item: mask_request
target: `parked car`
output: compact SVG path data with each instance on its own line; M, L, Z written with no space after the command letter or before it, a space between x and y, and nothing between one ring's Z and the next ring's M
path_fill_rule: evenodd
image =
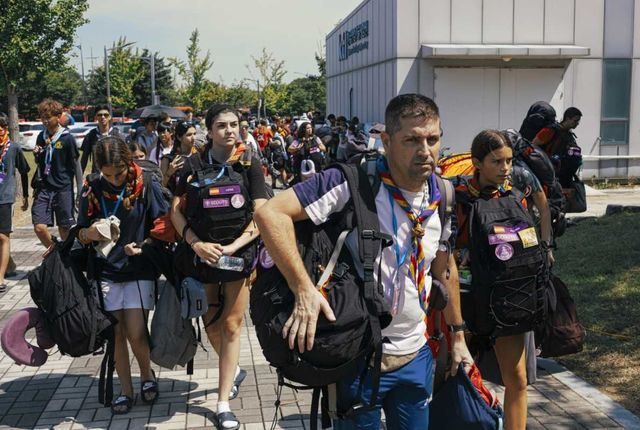
M69 131L73 136L75 139L77 147L79 150L81 148L83 141L86 136L94 127L89 127L85 126L83 127L78 127L70 128Z
M45 128L42 122L21 122L19 124L20 144L23 150L32 151L35 147L37 138L40 133Z
M97 127L97 122L77 122L74 124L67 127L71 130L76 128L89 127Z

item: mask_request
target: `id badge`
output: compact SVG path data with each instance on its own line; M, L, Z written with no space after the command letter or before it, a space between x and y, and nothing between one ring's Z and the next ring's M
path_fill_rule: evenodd
M4 172L0 172L0 184L1 184L5 181L6 175L6 173Z

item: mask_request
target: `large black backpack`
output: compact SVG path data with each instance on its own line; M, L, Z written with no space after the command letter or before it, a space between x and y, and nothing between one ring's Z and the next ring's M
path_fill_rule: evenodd
M32 270L28 275L31 297L35 303L45 316L47 329L62 354L78 357L94 353L103 347L108 337L108 329L114 325L115 321L109 313L103 310L100 293L95 285L87 279L81 268L70 255L75 239L75 229L72 229L66 241L56 241L39 266Z
M106 352L101 367L99 387L99 401L107 406L111 402L113 393L112 378L114 362L113 328L117 321L110 313L104 310L102 295L98 288L93 251L80 250L81 258L72 257L71 252L75 241L77 229L72 228L67 239L63 242L57 241L50 249L40 265L29 273L28 278L32 300L45 315L47 329L51 338L55 341L61 353L75 357L98 353L106 347ZM87 277L83 272L81 260L88 266Z
M533 220L521 202L523 196L513 188L500 198L470 200L467 193L461 192L457 194L456 200L467 205L468 211L469 244L471 263L471 291L462 291L461 297L463 317L472 333L481 336L496 336L523 333L531 330L536 327L545 319L547 311L547 285L548 277L545 257L537 236Z
M327 222L317 227L309 219L295 224L299 251L312 282L323 285L322 290L337 318L332 324L321 315L318 322L314 346L312 350L301 353L296 349L290 350L286 339L282 339L282 329L293 309L294 297L285 279L273 263L264 247L259 250L256 278L250 292L250 314L265 357L277 369L281 384L286 385L283 378L314 389L311 424L313 429L317 423L315 418L321 390L355 373L363 360L373 356L374 367L372 373L374 384L371 403L377 398L382 348L381 330L391 322L391 315L380 284L374 281L374 260L387 240L380 232L375 205L375 198L366 172L355 165L336 164L346 177L352 199L347 208L334 216ZM358 409L373 405L354 405L346 415ZM323 427L327 425L327 417L323 414ZM349 251L356 248L358 254L354 255Z

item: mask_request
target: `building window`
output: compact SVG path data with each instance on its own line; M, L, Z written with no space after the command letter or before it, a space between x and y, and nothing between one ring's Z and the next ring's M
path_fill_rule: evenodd
M630 104L631 76L632 64L630 59L604 59L603 64L602 109L601 118L601 129L600 133L603 144L610 144L619 145L628 143L628 133Z

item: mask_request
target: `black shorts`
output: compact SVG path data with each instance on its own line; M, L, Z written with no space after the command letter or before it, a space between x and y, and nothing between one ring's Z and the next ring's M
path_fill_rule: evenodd
M73 190L59 191L41 189L35 191L32 209L32 222L34 225L39 224L44 224L51 228L54 224L54 213L55 215L55 223L60 227L69 228L75 224L75 211L74 194Z
M174 257L174 264L179 277L191 277L201 282L206 284L222 282L231 282L247 278L251 275L255 267L255 263L257 255L257 239L237 251L233 256L244 258L244 268L241 272L225 270L212 267L200 261L190 246L184 241L178 244L175 250Z
M8 234L12 232L12 226L13 206L12 202L5 204L0 204L0 233Z

